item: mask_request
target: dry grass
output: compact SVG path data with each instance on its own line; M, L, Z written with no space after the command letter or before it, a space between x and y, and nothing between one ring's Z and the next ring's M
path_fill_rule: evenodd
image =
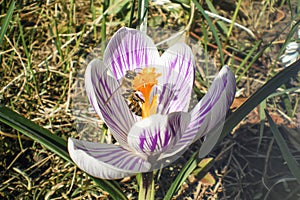
M98 131L87 139L92 140L96 137L101 140L110 141L109 133L102 138L96 134L102 133L102 129L91 126L91 120L97 126L99 122L92 113L78 112L83 107L88 109L88 104L84 95L82 79L86 63L86 59L102 41L101 36L102 5L100 1L95 2L82 0L70 1L50 1L40 3L28 1L17 4L0 52L1 67L0 72L0 103L9 106L22 115L65 139L69 137L82 137L83 130L91 132L91 128ZM261 144L257 150L260 139L260 122L259 113L250 113L247 119L235 130L236 136L226 138L210 155L218 158L211 172L217 181L214 186L206 186L200 183L196 176L187 181L175 198L180 199L213 199L218 197L224 199L261 199L273 186L299 196L300 188L295 186L271 134L265 129ZM8 199L109 199L108 193L98 188L87 175L35 142L0 123L0 181L0 198ZM233 28L232 35L228 39L221 26L218 30L223 46L224 58L239 75L238 90L241 95L236 101L242 101L249 96L275 73L282 69L276 59L291 28L290 11L287 4L281 6L273 1L243 1L238 14L237 22L247 27L254 32L255 38L237 28ZM180 30L189 23L190 8L186 5L172 4L180 7L156 6L150 3L149 18L149 26ZM293 130L299 131L299 105L299 92L290 92L287 97L279 96L268 100L268 106L275 111L272 116L283 120L278 122L288 127L288 134ZM131 1L113 1L106 13L106 31L108 39L119 27L129 25ZM207 27L199 13L195 11L195 16L190 28L190 36L195 41L206 42L209 54L216 65L220 67L219 56L215 43L209 30L206 37L201 25ZM165 168L159 185L157 185L157 196L162 197L175 176L192 152L187 152L174 166ZM235 4L217 0L214 4L220 15L230 18L235 10ZM129 198L136 199L137 186L134 179L122 180L121 185ZM274 41L247 70L245 66L239 70L239 65L250 53L249 63L264 45ZM295 158L299 161L298 135L295 139L290 140L297 144L291 144ZM4 18L9 2L1 1L0 19ZM294 111L292 116L283 102L287 98ZM198 85L197 95L203 94L207 87ZM299 87L299 80L295 79L288 87ZM258 40L262 41L250 55L251 50ZM79 116L81 120L80 124L74 122ZM196 77L203 81L204 77ZM294 6L297 1L291 1ZM196 145L190 149L197 149Z

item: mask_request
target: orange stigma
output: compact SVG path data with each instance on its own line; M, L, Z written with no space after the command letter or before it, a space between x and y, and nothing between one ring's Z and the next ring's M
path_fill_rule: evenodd
M150 101L150 97L153 86L157 84L158 83L157 78L161 76L161 73L156 73L156 69L152 67L147 67L149 68L143 68L141 72L139 72L132 82L132 86L138 91L140 91L143 95L144 99L144 103L142 105L142 118L145 118L150 116L151 115L156 113L157 105L157 95L153 96L151 103Z

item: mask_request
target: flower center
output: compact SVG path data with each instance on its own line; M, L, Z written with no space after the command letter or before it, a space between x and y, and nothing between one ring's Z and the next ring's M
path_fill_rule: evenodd
M142 104L142 118L145 118L150 116L151 115L156 113L157 105L157 95L154 95L151 100L151 93L153 86L157 84L158 83L157 78L161 76L161 73L156 73L156 69L152 67L147 67L149 68L143 68L141 72L139 72L132 82L132 87L137 91L141 92L144 98L144 102Z

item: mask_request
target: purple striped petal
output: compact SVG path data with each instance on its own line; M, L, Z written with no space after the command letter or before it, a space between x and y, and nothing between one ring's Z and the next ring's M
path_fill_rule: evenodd
M140 157L136 155L131 152L126 150L121 147L111 144L93 143L69 138L68 143L68 150L71 157L74 162L78 167L92 176L104 179L116 179L123 178L127 176L131 176L141 172L147 172L151 169L151 164Z
M164 52L161 58L163 63L164 67L161 68L163 76L160 78L158 80L161 87L161 93L159 96L159 106L158 113L166 114L177 111L182 111L187 112L190 101L194 80L194 69L195 63L192 51L186 44L182 43L177 43Z
M190 121L190 117L188 113L180 112L176 112L168 115L155 114L138 122L133 126L128 135L128 143L131 148L142 156L148 157L148 160L155 162L155 158L156 158L162 153L172 147L182 136L182 134L186 129Z
M118 81L113 77L109 75L107 69L103 63L103 62L97 59L93 59L89 64L86 70L85 76L85 80L86 90L89 100L91 104L94 108L97 113L102 119L110 129L114 137L122 146L127 147L127 134L133 124L137 121L137 117L130 111L127 104L124 99L120 94Z
M158 51L153 42L152 39L142 32L135 29L125 28L125 27L118 30L111 39L104 53L104 58L105 64L111 68L112 72L117 79L119 79L125 75L126 71L147 66L156 66L159 62L160 57Z
M208 134L208 136L206 140L201 147L200 152L200 156L202 157L210 151L216 143L221 132L224 124L224 120L227 112L231 104L234 97L235 91L235 79L233 74L228 66L224 66L221 70L209 89L207 93L201 100L194 108L190 113L191 115L191 122L185 132L177 143L170 149L162 154L159 159L159 162L157 162L157 166L152 166L152 168L157 168L168 163L172 162L182 155L189 146L192 143L196 140L205 135Z
M181 138L174 144L172 148L170 148L166 151L161 154L157 159L155 163L152 163L151 171L152 170L159 169L164 167L172 163L176 160L181 156L183 155L183 154L189 147L193 142L194 137L193 136L192 134L188 135L187 135L184 133L183 133Z
M212 84L207 93L201 100L194 108L190 113L192 118L190 123L184 135L187 138L193 138L194 136L194 141L205 135L209 135L206 137L214 137L213 143L210 144L211 149L207 149L208 153L216 143L221 132L223 127L226 115L233 100L235 93L235 79L233 74L228 66L224 66L216 77ZM181 146L181 141L177 145Z
M192 132L196 132L197 134L194 140L196 140L205 135L211 130L215 128L220 122L224 123L224 119L231 104L233 100L235 93L235 87L236 87L234 74L233 74L228 66L224 66L214 80L212 84L207 93L201 100L193 109L190 113L192 118L187 130L185 134L189 135Z

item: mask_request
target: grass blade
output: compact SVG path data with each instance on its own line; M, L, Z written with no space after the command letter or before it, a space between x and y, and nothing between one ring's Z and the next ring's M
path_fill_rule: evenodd
M90 176L100 188L109 193L114 200L127 200L127 198L122 191L122 190L119 184L115 181L104 180L100 179Z
M257 148L257 152L258 151L262 142L264 130L266 118L264 111L265 110L267 105L266 100L264 100L260 103L259 108L259 112L260 122L259 137Z
M15 112L8 108L1 105L0 108L0 121L19 131L20 132L34 140L40 143L50 150L52 151L64 159L70 162L72 162L68 154L66 141L65 141L61 138L51 133L50 131L39 126Z
M238 76L236 79L237 84L243 77L244 77L246 73L252 65L253 63L257 61L257 60L265 50L265 49L269 47L269 45L266 45L266 47L262 49L257 53L253 56L255 50L257 50L259 46L260 46L262 41L261 41L256 42L256 43L243 60L235 72L235 75L237 75L240 70L245 66L250 58L252 58L248 65L245 68Z
M8 10L5 18L1 26L0 33L0 46L2 43L2 41L6 32L10 21L12 17L15 6L15 1L12 1L12 2Z
M211 20L208 15L207 15L202 7L198 2L197 0L192 0L195 5L200 12L203 16L207 22L210 28L215 40L218 47L219 52L220 56L220 61L223 66L224 64L224 58L222 48L222 46L217 33L216 29L213 24Z
M0 121L9 126L15 129L34 140L42 144L48 149L52 151L67 161L74 163L69 156L67 148L67 144L65 140L51 133L50 131L39 126L8 108L0 104ZM118 185L115 181L102 180L92 177L99 187L104 190L108 192L114 199L119 200L123 200L127 199Z
M290 78L296 75L300 70L300 60L299 60L287 68L286 68L280 72L266 83L259 89L243 104L234 112L226 119L222 132L221 136L219 137L219 141L223 140L224 138L246 115L263 101L279 87L286 82L290 80ZM190 165L188 162L185 167L182 169L184 169ZM213 160L210 162L214 162L214 158Z
M139 25L138 26L140 31L145 32L143 33L147 33L147 28L148 12L148 0L138 0L138 21Z
M300 168L297 162L294 158L290 151L284 139L278 129L276 125L267 111L268 110L265 110L266 116L270 125L271 130L273 134L278 145L284 160L287 162L288 168L289 168L291 172L297 180L300 185Z
M290 80L290 78L296 75L300 70L300 60L299 60L290 66L284 69L266 83L259 89L243 104L234 112L226 119L224 127L221 135L219 139L220 142L245 116L271 94L284 83Z
M232 23L230 24L229 31L227 33L227 38L228 40L230 36L235 22L239 11L239 9L241 5L241 0L239 0L236 6L236 8L234 14L232 18Z
M101 51L103 52L105 51L106 43L106 20L107 14L104 12L108 9L109 5L109 1L108 0L104 0L103 5L103 16L101 26ZM94 30L96 31L96 26Z
M128 27L130 28L134 28L133 25L133 20L135 8L136 2L136 0L133 0L132 2L132 6L130 12L129 24Z
M219 15L219 14L215 8L212 2L210 1L212 0L207 0L205 1L210 11L215 14ZM216 23L220 26L224 34L225 32L225 34L228 33L228 30L224 22L222 21L217 21Z
M179 173L174 181L168 190L166 195L165 196L163 200L168 200L172 199L173 196L175 192L177 192L183 183L192 172L197 166L197 163L196 156L198 153L199 152L195 152L187 162L185 166L181 169L180 173Z

